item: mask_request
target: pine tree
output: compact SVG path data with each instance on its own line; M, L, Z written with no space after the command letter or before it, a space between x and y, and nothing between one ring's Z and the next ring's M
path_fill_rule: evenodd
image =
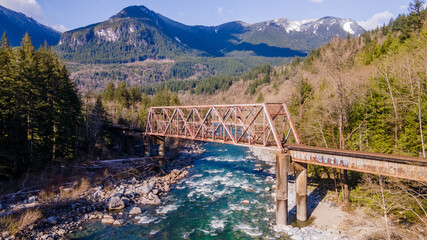
M108 101L113 101L114 99L115 92L116 90L113 82L111 80L107 85L104 92L105 99Z
M103 148L110 143L109 128L112 125L108 118L107 114L103 106L100 96L98 96L95 103L88 120L89 130L89 140L88 138L89 146L89 153L95 154L100 154Z
M18 84L16 81L16 76L15 72L16 70L15 57L13 53L6 34L3 34L0 50L0 126L0 179L7 179L12 177L17 169L19 164L22 160L23 147L25 144L25 139L19 134L22 130L20 124L21 122L18 113L18 106L17 102L18 98Z

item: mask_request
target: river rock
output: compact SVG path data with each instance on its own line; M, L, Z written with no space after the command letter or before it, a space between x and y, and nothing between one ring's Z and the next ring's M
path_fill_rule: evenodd
M101 212L96 211L94 212L89 215L89 220L96 219L101 219L103 217Z
M118 226L122 225L124 222L123 220L115 220L113 223L113 225Z
M124 208L125 207L125 203L118 197L111 197L108 202L107 204L107 208L110 210L119 210Z
M246 193L247 192L257 193L256 192L254 189L250 188L246 189Z
M101 223L104 224L113 224L114 220L113 216L107 214L103 214L105 215L102 217Z
M150 181L148 182L146 182L140 189L142 195L146 195L150 193L149 192L153 189L154 183L155 182Z
M103 218L101 221L102 224L113 224L115 220L112 218Z
M151 192L150 193L148 196L148 199L153 202L150 204L154 204L156 205L161 204L161 202L158 196Z
M268 187L267 186L264 190L267 192L269 192L271 189Z
M137 207L134 207L130 210L129 214L132 215L138 215L142 213L141 208Z
M169 192L170 190L170 186L167 184L165 184L164 188L164 192Z
M126 197L131 199L132 197L133 199L135 194L131 191L129 190L127 190L124 195Z
M248 200L242 200L241 203L245 205L251 204L250 203L250 201Z
M181 171L177 169L173 169L170 174L173 176L177 176L180 172Z

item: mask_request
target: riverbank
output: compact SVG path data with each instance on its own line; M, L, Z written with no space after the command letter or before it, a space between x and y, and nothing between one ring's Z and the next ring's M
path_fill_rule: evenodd
M158 157L150 158L121 159L117 160L100 161L85 167L95 171L88 173L88 178L83 178L69 186L64 185L52 187L53 191L42 190L22 200L16 199L16 201L8 199L1 204L0 213L1 239L62 239L75 230L80 228L88 221L97 219L104 224L123 225L142 211L136 206L145 205L162 205L162 198L170 191L171 186L188 175L188 170L191 166L191 162L198 158L203 151L197 144L189 144L184 147L180 147L180 157L166 162Z

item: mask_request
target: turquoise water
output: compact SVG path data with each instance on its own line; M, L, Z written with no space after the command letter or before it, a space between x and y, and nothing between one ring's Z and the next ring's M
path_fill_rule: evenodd
M270 210L274 204L274 199L269 195L273 192L264 192L265 187L271 187L272 183L267 183L265 180L269 173L255 171L255 164L259 163L266 167L264 163L255 158L247 159L246 156L252 156L248 148L222 144L209 143L202 146L206 150L202 157L194 162L194 167L190 169L190 176L171 186L172 190L167 195L162 197L162 206L141 206L143 213L135 219L131 219L125 224L119 227L103 225L98 221L87 223L83 230L75 233L69 237L73 239L250 239L275 238L275 234L269 227L269 223L274 221L274 212ZM250 200L250 205L241 204L241 200Z

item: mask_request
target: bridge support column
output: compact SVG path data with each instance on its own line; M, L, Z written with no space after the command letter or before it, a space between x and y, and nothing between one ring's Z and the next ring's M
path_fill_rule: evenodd
M159 143L160 143L159 145L158 152L159 156L164 157L165 155L165 143L166 139L162 140L164 141L160 140Z
M288 173L290 169L290 164L291 156L287 154L278 153L276 157L276 215L276 225L287 225L288 213Z
M306 221L307 219L307 164L301 163L293 163L294 166L293 166L296 172L296 217L298 221Z
M344 183L343 190L344 206L347 210L348 209L350 205L349 200L349 196L348 179L348 174L347 170L343 170L343 185Z

